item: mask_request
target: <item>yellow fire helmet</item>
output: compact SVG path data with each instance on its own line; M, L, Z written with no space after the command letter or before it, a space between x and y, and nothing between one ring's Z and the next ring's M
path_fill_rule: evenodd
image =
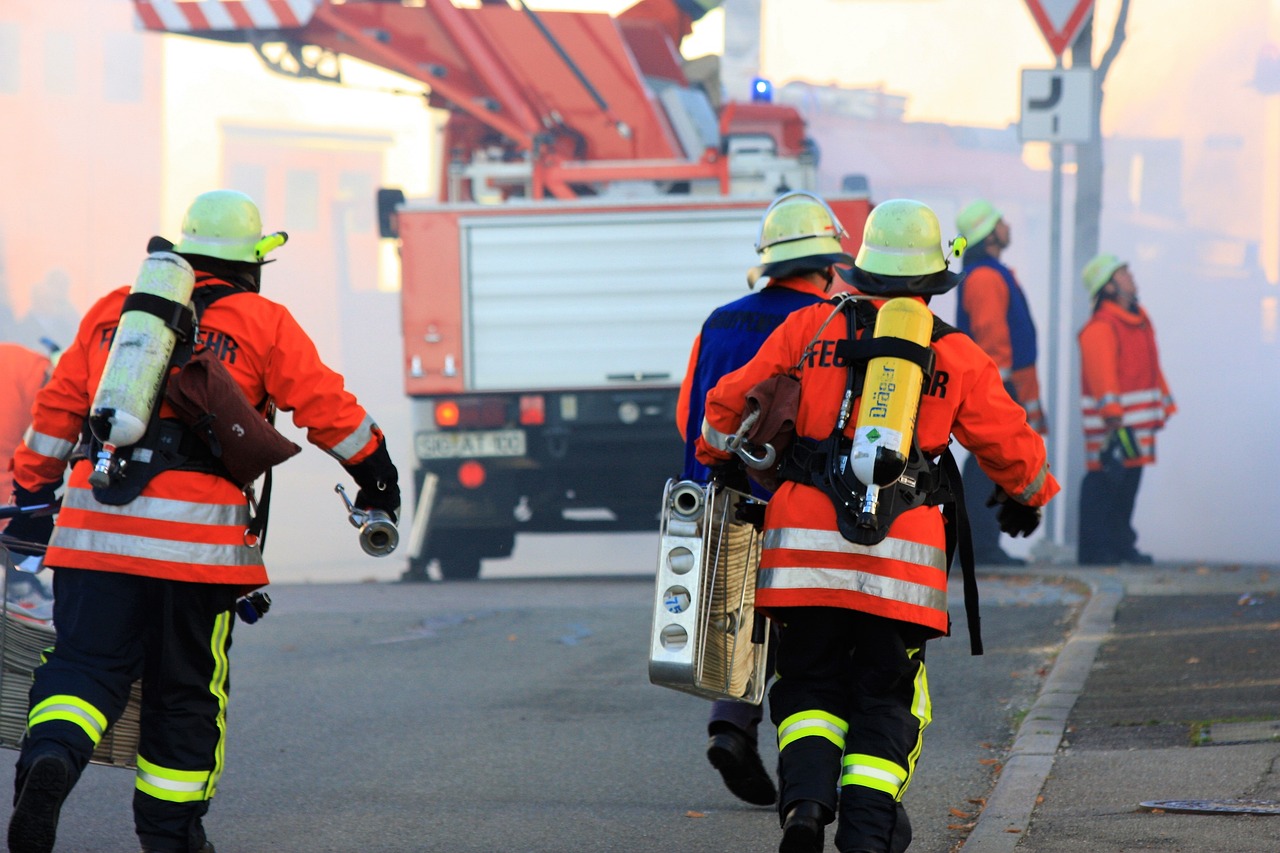
M174 248L176 252L250 263L263 263L265 255L288 240L284 231L263 236L259 210L250 197L234 190L215 190L198 195L187 210L182 223L182 238Z
M761 263L748 271L747 280L751 288L762 277L781 278L791 274L818 269L837 264L852 265L854 260L842 247L840 240L848 234L829 205L816 195L803 191L792 191L777 197L763 215L755 248Z
M939 223L933 210L919 201L907 199L894 199L880 203L873 208L866 222L862 244L855 261L855 269L848 274L841 270L842 277L861 292L877 296L932 295L943 293L954 287L959 278L947 268L947 256L943 250ZM963 245L963 238L958 238L951 246Z
M1113 254L1103 253L1096 256L1086 264L1082 272L1082 279L1090 298L1095 298L1101 290L1112 278L1116 271L1126 266L1126 263Z
M961 210L956 219L957 230L964 236L970 245L976 245L990 235L1002 218L1002 214L988 201L984 199L978 199L973 201Z

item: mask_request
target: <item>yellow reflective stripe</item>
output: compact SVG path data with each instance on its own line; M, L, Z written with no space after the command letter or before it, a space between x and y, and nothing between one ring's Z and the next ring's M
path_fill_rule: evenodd
M932 722L932 708L926 668L924 661L919 659L919 666L914 680L914 691L912 705L912 712L919 722L919 733L915 744L908 756L907 775L900 788L898 795L899 801L904 796L912 778L923 746L923 731ZM917 659L920 653L920 649L908 650L908 656Z
M218 708L215 723L219 733L213 756L214 766L212 770L196 771L165 768L138 755L135 788L155 798L171 802L195 802L213 798L225 765L226 715L228 692L229 659L227 653L227 642L232 623L232 615L229 611L217 615L210 640L210 650L214 664L208 687L211 695L217 700Z
M123 506L115 506L99 503L94 497L90 489L76 487L67 489L63 504L64 509L79 509L112 516L147 519L156 521L232 527L242 529L249 523L248 501L235 504L211 504L200 502L142 496Z
M71 527L58 527L51 539L51 547L144 559L151 559L205 566L258 566L263 564L261 553L257 548L245 545L213 545L83 529Z
M210 775L208 796L212 797L216 792L217 784L225 767L226 714L228 699L229 658L227 653L228 641L233 622L232 612L227 611L216 616L210 647L215 663L214 671L211 677L209 687L211 694L217 698L219 710L215 721L219 734L214 756L214 768Z
M779 742L779 751L802 737L823 737L843 751L845 744L845 736L848 731L848 722L828 713L815 709L796 713L783 720L778 728Z
M729 443L733 436L732 434L724 433L712 427L708 421L704 418L702 425L701 433L704 440L708 445L718 450L726 452L730 452Z
M28 729L52 721L65 721L73 723L82 729L95 746L99 743L107 727L107 719L100 711L82 699L70 695L60 694L49 697L31 708L28 717Z
M908 770L888 760L865 754L851 754L844 757L844 765L841 785L857 785L881 791L899 800L901 791L908 777Z
M165 768L148 761L140 755L136 758L138 763L135 780L135 787L140 791L161 800L178 803L195 802L207 799L211 794L206 793L210 787L210 771L188 771Z
M373 439L376 423L367 414L358 428L329 451L333 456L337 457L340 461L345 462L358 453Z
M34 427L29 426L24 433L23 441L28 449L39 455L65 461L70 457L75 447L75 442L35 431Z

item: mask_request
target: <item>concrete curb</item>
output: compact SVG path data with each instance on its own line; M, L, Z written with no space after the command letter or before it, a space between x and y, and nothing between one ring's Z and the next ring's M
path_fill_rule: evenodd
M1124 595L1124 584L1113 578L1082 577L1069 572L1058 573L1089 584L1090 597L1073 630L1054 663L1036 700L1019 728L997 783L974 827L962 845L964 853L1009 853L1014 850L1028 827L1036 802L1053 766L1057 750L1064 735L1068 716L1083 688L1101 645L1113 625L1116 610Z

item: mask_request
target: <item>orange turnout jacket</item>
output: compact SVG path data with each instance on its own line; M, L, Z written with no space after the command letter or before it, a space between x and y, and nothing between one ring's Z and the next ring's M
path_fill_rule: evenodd
M35 351L14 343L0 343L0 397L5 403L0 409L0 504L11 503L13 488L11 472L13 455L31 421L32 406L37 393L48 377L51 366L51 360Z
M1154 329L1146 312L1138 305L1135 313L1127 311L1112 301L1103 301L1080 333L1083 423L1088 471L1103 470L1101 455L1114 430L1107 422L1119 420L1121 426L1129 429L1138 454L1123 461L1126 468L1155 463L1155 433L1177 409L1160 367Z
M246 543L249 510L247 496L229 480L211 473L177 470L159 473L132 502L116 507L97 502L88 483L93 460L81 459L74 463L45 561L50 566L111 571L173 580L258 586L269 582L258 546ZM199 344L213 349L252 403L264 410L269 399L282 411L291 412L295 425L306 430L308 440L345 464L358 463L375 450L382 432L344 386L343 377L323 364L314 344L286 308L256 293L238 292L210 304L200 321ZM129 287L121 287L101 299L85 315L73 344L66 350L49 382L37 396L33 422L15 456L14 479L32 491L59 482L78 442L106 363L109 348ZM197 272L196 288L224 283ZM167 402L160 410L160 417L174 416Z
M840 535L831 498L814 486L785 481L766 507L765 532L756 603L764 612L777 607L828 606L856 610L926 626L944 635L948 630L944 519L939 507L919 507L905 512L894 521L885 540L873 546L856 545ZM1060 488L1049 471L1043 439L1028 425L1024 410L1006 392L997 366L967 335L952 332L932 344L936 354L935 371L921 400L916 427L916 439L924 454L937 459L953 435L976 456L983 470L1014 499L1032 506L1044 505ZM757 355L740 369L727 375L708 393L703 435L698 442L698 457L707 465L719 464L730 456L716 447L737 430L744 415L746 393L757 383L796 365L834 308L825 303L797 310L769 337ZM833 363L836 343L847 338L847 316L842 312L827 325L803 362L796 434L818 441L833 433L849 368ZM857 420L857 405L844 434L851 439Z

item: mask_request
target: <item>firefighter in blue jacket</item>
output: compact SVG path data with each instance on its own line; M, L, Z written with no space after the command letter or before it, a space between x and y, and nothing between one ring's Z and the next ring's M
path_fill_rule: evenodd
M963 259L964 272L957 290L957 328L971 337L995 362L1008 393L1024 409L1029 425L1043 437L1048 435L1046 416L1041 405L1037 366L1037 336L1028 301L1012 269L1003 263L1001 255L1011 242L1011 228L991 202L979 198L965 207L956 218L957 228L969 244ZM996 512L987 501L995 486L970 454L963 463L962 477L976 563L1000 566L1026 562L1002 550Z
M768 336L793 311L828 299L835 281L843 291L843 282L835 276L834 265L852 266L853 258L845 252L839 240L847 234L831 209L821 198L806 192L788 192L775 199L762 218L756 248L761 263L747 272L752 293L715 309L705 321L693 345L677 407L677 425L686 444L682 478L707 483L713 473L694 458L694 447L701 431L706 393L721 377L748 362ZM773 781L761 762L757 745L758 726L762 718L762 706L727 699L714 701L708 725L709 740L707 755L731 792L748 803L771 806L777 797ZM751 487L756 496L767 500L770 494L755 483ZM753 289L760 279L768 280L760 290Z

